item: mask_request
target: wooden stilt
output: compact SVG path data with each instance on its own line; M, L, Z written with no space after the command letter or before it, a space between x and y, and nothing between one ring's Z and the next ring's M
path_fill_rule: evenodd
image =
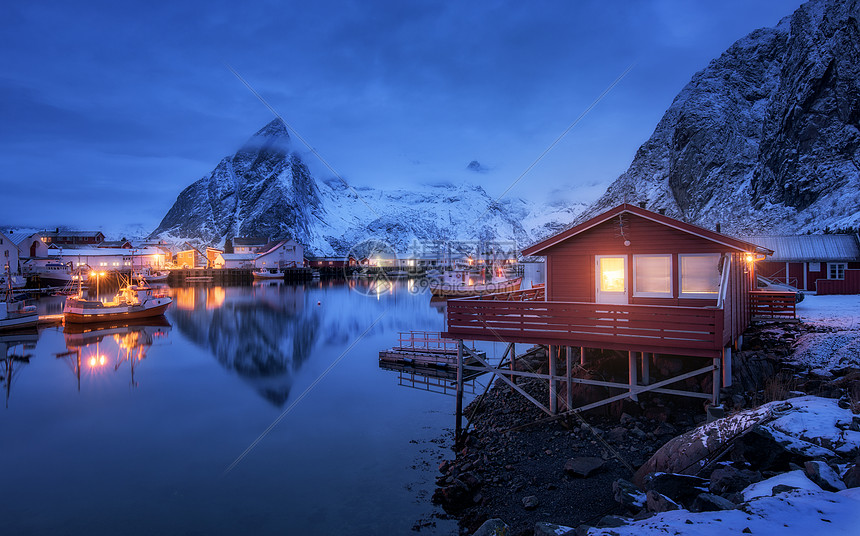
M641 373L641 381L643 385L649 385L650 381L650 369L651 353L642 352Z
M557 375L557 353L560 346L551 345L548 347L549 363L549 408L552 415L558 414L558 398L556 377Z
M456 393L455 438L455 443L459 443L461 439L462 429L462 413L463 391L463 341L458 339L457 371L456 386Z
M510 368L511 372L515 372L515 361L516 357L515 342L510 344L511 353L510 364ZM512 374L510 378L512 382L516 383L516 376Z
M713 360L713 381L712 404L717 407L720 403L720 395L721 373L721 358L716 356Z
M581 347L580 350L580 364L581 366L585 366L585 360L586 362L585 353L585 347Z
M722 372L722 385L726 387L732 387L732 349L730 346L725 348L723 353Z
M629 375L628 380L630 388L630 398L634 401L638 401L638 397L635 393L634 389L637 384L637 373L636 352L628 351L629 371Z
M573 406L572 379L573 361L572 357L573 351L573 346L566 346L566 411L571 410Z

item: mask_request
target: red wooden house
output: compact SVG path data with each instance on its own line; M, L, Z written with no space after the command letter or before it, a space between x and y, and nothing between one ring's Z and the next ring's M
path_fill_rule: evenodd
M554 376L553 358L565 348L570 372L570 357L575 348L584 361L586 347L627 352L630 360L629 384L596 383L628 389L628 394L609 398L604 403L646 391L687 394L667 387L689 376L671 378L641 386L636 376L640 358L644 383L648 383L648 364L651 353L709 359L695 373L713 372L715 389L708 397L717 402L721 369L725 383L730 383L731 350L751 320L750 290L755 289L753 262L773 252L768 249L650 211L624 204L524 249L522 255L546 257L546 284L544 297L524 290L510 295L492 295L474 299L450 300L447 307L448 338L548 345L550 349L550 407L543 410L555 414L558 402L551 400L555 382L590 383L584 380ZM517 296L530 296L518 302Z

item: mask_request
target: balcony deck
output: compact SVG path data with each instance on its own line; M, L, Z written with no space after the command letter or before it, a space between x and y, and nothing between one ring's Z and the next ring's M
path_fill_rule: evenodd
M698 307L604 304L576 302L543 301L540 292L521 291L519 296L500 294L476 298L449 300L447 307L448 331L442 334L446 338L556 345L715 358L720 357L727 340L724 330L724 310L713 307Z

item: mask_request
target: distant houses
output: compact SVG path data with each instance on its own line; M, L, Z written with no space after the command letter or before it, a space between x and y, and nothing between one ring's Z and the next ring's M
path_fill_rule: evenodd
M804 291L815 292L819 294L860 294L860 242L857 235L847 234L825 234L821 235L776 236L751 236L743 239L766 247L774 251L774 255L766 260L756 264L756 274L776 282L783 283Z

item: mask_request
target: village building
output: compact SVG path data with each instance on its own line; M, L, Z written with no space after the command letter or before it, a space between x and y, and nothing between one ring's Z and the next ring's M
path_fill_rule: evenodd
M39 233L44 240L46 244L54 244L61 247L68 246L96 246L105 240L105 235L100 231L77 231L56 229L55 231L43 231Z
M550 404L538 406L550 415L559 413L559 382L566 382L569 397L574 383L616 388L617 394L575 410L582 411L648 391L705 398L717 405L720 386L731 384L731 351L737 348L753 314L755 262L773 252L768 249L625 203L523 250L524 255L546 257L546 287L541 289L452 300L447 302L447 333L442 334L447 339L507 342L512 356L517 343L548 346L550 375L530 375L550 381ZM627 383L605 382L572 377L571 359L586 364L590 350L623 352L629 361ZM459 359L459 370L490 372L524 394L510 378L525 373L492 367L460 342L460 353L481 363L472 368ZM673 377L659 377L650 367L655 355L683 357L693 369ZM672 385L701 374L712 374L711 393L688 392ZM562 355L567 359L566 375L556 373Z
M8 264L10 274L14 275L20 273L19 254L19 249L17 244L5 233L0 233L0 276L5 276L6 271L6 267Z
M236 237L231 240L233 249L232 253L238 254L249 253L259 253L265 250L266 246L270 243L268 237Z
M218 269L254 269L255 265L255 261L258 257L258 253L219 253L214 260L211 267Z
M271 242L261 249L257 257L254 262L255 267L260 269L273 268L300 267L304 265L304 247L293 239L284 239L277 241Z
M860 294L860 243L857 235L847 234L826 234L821 235L771 236L760 236L744 237L743 239L763 246L774 251L773 255L766 260L756 264L756 274L772 281L788 285L803 291L815 292L819 294Z

